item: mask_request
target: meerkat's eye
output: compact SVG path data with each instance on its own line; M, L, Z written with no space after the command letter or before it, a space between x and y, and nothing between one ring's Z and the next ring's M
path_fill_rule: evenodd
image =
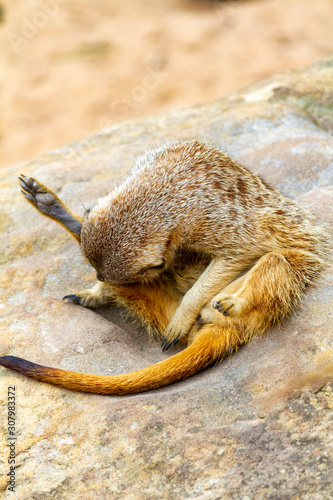
M165 265L165 259L163 259L161 263L157 265L151 266L147 269L163 269Z
M105 280L103 276L98 272L96 274L97 280L104 282Z
M157 265L155 265L149 266L140 270L140 274L143 275L144 275L148 272L147 271L154 269L163 269L165 265L165 259L163 259L161 263Z

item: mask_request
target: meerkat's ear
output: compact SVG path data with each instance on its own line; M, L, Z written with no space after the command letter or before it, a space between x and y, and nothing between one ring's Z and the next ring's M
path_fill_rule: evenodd
M166 260L164 256L164 246L158 241L150 242L144 247L140 261L144 269L152 268L156 268L156 269L164 267Z
M161 269L167 265L172 259L174 251L177 246L179 242L176 231L172 231L166 240L158 236L152 241L147 244L144 249L144 263L147 268Z

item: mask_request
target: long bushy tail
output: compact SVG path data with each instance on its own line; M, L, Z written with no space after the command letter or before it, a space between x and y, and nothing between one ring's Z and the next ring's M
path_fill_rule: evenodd
M20 358L12 356L0 357L0 365L17 371L35 379L64 387L69 389L93 393L119 395L132 394L158 388L186 378L209 365L221 357L225 353L232 350L236 347L235 342L235 333L232 329L206 325L199 331L194 340L187 348L173 356L149 367L136 371L121 375L102 376L86 374L59 369L42 366Z

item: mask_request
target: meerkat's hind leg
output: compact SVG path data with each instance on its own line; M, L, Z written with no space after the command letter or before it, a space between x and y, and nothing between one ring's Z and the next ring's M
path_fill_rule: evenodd
M116 295L113 290L111 285L105 282L98 281L92 288L83 290L76 294L72 294L66 295L62 298L67 302L70 302L88 308L97 308L112 302L116 299Z
M212 299L211 305L225 316L236 318L246 318L250 321L255 316L258 331L262 329L263 325L267 327L289 315L298 305L305 288L312 280L322 265L320 258L312 253L295 248L278 249L261 257L251 270L246 273L238 282L238 289L232 291L228 286Z
M80 242L80 234L82 226L82 218L74 214L58 197L55 193L35 179L22 175L20 175L19 179L23 194L30 203L37 208L38 211L44 215L60 223Z

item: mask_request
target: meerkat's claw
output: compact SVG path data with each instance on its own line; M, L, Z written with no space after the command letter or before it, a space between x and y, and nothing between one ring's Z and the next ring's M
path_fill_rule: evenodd
M21 174L19 177L20 184L24 195L30 195L31 197L35 197L35 196L38 192L42 192L42 190L40 184L34 179Z
M21 186L24 191L30 191L33 187L33 182L37 182L35 180L22 174L20 174L19 179Z
M165 335L162 340L161 346L162 350L162 351L166 351L170 346L170 342L167 342L167 338L166 335Z
M80 305L85 305L82 303L84 299L81 297L77 295L73 294L68 294L70 295L65 295L62 299L69 303L70 302Z
M163 352L168 350L169 348L174 346L175 345L179 342L180 337L172 341L168 342L167 341L166 337L165 335L163 339L161 344L162 350Z
M179 336L175 341L174 340L171 346L172 348L174 346L179 342L180 338Z

